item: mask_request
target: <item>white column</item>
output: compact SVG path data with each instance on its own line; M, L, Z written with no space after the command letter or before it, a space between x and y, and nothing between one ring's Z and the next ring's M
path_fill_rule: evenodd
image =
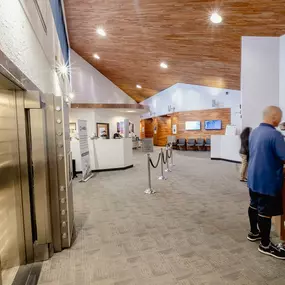
M125 138L129 138L129 119L124 119L124 136Z
M249 126L250 127L257 127L262 120L262 111L266 106L273 105L279 106L279 37L242 37L241 77L241 90L242 112L242 128Z
M280 36L280 54L279 65L280 63L279 70L279 100L280 108L282 109L283 113L283 121L285 121L285 36L284 34L281 38Z

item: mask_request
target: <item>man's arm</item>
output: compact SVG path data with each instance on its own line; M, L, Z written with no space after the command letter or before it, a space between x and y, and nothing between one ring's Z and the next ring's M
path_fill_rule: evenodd
M285 163L285 142L283 136L280 134L278 134L275 139L275 150L276 154L280 159L281 160Z

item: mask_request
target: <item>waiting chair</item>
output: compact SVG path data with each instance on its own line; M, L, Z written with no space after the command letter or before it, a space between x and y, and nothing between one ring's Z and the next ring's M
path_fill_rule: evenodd
M172 143L172 147L173 149L177 149L177 145L179 140L177 138L176 142L174 142Z
M196 146L198 150L204 149L205 145L205 140L201 138L198 138L195 145Z
M183 139L178 139L177 146L180 151L182 147L183 148L185 149L186 147L186 139L182 138Z
M196 142L196 140L194 139L190 139L192 138L188 139L187 144L187 150L193 148L195 148Z
M211 139L209 138L207 138L205 144L206 149L209 149L210 151L211 143Z

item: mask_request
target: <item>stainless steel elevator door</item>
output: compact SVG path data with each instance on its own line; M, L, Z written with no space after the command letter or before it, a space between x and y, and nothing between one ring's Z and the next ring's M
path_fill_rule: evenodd
M0 90L0 257L2 270L20 265L25 258L25 251L23 247L24 243L24 238L21 208L21 197L20 174L18 138L15 91Z

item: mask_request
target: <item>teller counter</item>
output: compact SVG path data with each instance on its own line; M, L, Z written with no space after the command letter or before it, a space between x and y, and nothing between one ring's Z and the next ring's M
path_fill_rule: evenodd
M101 139L89 140L90 163L93 171L118 170L126 169L133 166L133 146L131 137L124 139ZM78 172L82 171L81 165L81 161L79 145L79 140L71 140L72 157L76 162L76 171Z
M211 138L211 159L230 161L231 162L239 163L241 162L241 158L239 152L241 143L240 141L240 137L236 135L212 135Z

